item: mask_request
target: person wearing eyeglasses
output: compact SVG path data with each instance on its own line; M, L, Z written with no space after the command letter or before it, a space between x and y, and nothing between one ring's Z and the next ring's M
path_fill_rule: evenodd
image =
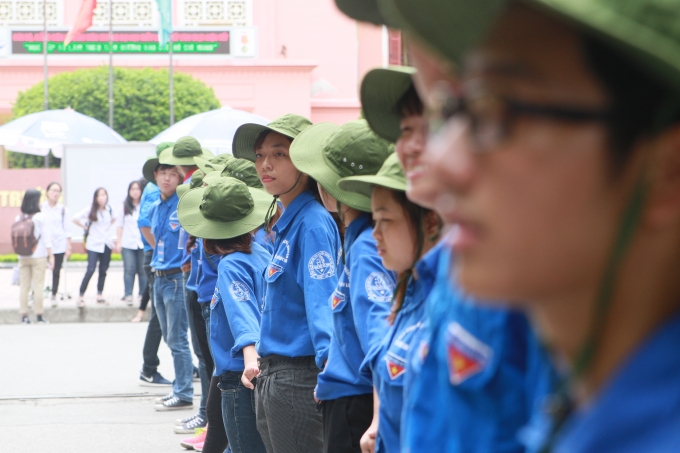
M474 10L461 0L380 0L380 10L394 25L403 27L421 44L412 54L418 70L417 84L433 116L430 140L424 156L432 176L442 182L435 203L447 222L459 225L451 247L457 257L451 278L467 292L483 299L513 301L512 305L526 309L559 366L561 381L522 435L527 451L578 452L668 452L680 449L680 358L675 350L680 339L680 196L680 66L680 32L670 25L680 14L680 3L649 0L575 2L570 0L476 1Z

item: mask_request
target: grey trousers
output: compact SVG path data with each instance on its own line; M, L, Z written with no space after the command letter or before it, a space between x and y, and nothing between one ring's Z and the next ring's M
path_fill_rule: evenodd
M313 394L319 372L313 356L294 358L273 355L260 358L260 373L257 380L255 396L257 427L268 453L321 453L323 449L323 426L322 413L318 410Z

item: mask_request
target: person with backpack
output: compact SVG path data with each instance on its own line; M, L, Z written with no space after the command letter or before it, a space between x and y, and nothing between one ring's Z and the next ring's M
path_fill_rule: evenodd
M70 218L68 210L59 200L62 193L62 186L57 182L52 182L47 186L46 193L46 200L40 205L40 211L45 215L50 228L52 243L52 250L54 257L54 265L52 269L51 304L53 308L58 306L57 294L60 281L60 273L63 263L68 260L72 252L71 234L66 225L67 218Z
M87 269L82 281L79 292L78 307L85 307L84 294L99 261L99 273L97 287L97 304L109 305L102 296L105 280L111 257L111 253L114 243L111 227L115 222L112 209L108 204L108 195L107 190L101 187L95 190L91 207L85 209L79 212L71 221L85 230L84 241L88 259Z
M36 323L47 323L43 316L44 280L46 268L49 260L50 270L54 267L54 256L52 252L51 234L46 215L40 211L40 201L41 193L35 189L30 189L25 192L21 207L21 213L16 218L11 230L13 248L19 257L20 283L20 305L22 318L21 323L30 324L28 313L28 294L32 286L34 290L34 308L36 315Z
M117 233L116 251L122 253L124 268L124 296L122 300L126 302L128 306L132 306L133 302L132 293L136 274L138 276L139 290L139 298L142 299L145 289L148 285L147 276L143 269L144 261L144 246L138 224L140 202L142 194L144 188L139 180L130 182L125 202L121 203L117 218L122 219L118 222Z

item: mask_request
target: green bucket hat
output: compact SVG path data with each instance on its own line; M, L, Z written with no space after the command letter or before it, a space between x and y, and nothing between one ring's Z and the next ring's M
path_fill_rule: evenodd
M207 174L204 178L204 183L209 184L221 178L228 177L233 177L245 183L249 187L263 190L263 186L259 178L255 169L255 165L250 161L245 159L240 159L234 158L227 163L221 172L214 171Z
M192 166L196 165L194 161L194 157L201 157L208 160L215 157L210 151L203 149L198 141L194 137L186 136L177 140L172 148L172 153L166 158L161 160L161 163L171 165L175 165Z
M379 9L377 0L336 0L336 5L343 13L352 18L359 21L372 23L376 25L386 25L385 21Z
M255 157L254 146L261 133L266 130L277 132L290 138L294 139L305 129L312 125L312 122L308 119L299 115L293 114L286 114L276 119L265 126L259 124L249 123L241 125L237 130L234 136L232 144L232 153L234 157L245 159L255 162Z
M159 164L161 159L167 159L172 152L172 147L167 147L163 149L158 157L148 157L146 162L144 163L142 171L143 175L146 180L155 184L154 172L156 168Z
M530 0L527 2L561 17L608 43L641 68L675 90L680 92L680 27L676 26L680 15L680 2L669 0ZM411 31L447 59L459 64L466 53L481 42L501 15L514 0L478 0L473 2L461 0L377 0L382 14L392 25L397 25Z
M342 127L331 123L320 123L305 130L293 142L290 149L290 157L297 169L313 178L332 196L339 202L358 210L370 213L370 196L342 190L338 186L338 181L344 177L376 174L385 160L393 151L388 142L375 135L364 119L345 123Z
M195 171L192 175L190 183L186 184L180 184L176 189L178 197L180 197L190 189L198 188L203 186L203 179L205 174L200 168Z
M398 140L401 134L400 125L402 115L397 108L398 103L413 84L412 75L417 72L413 67L394 66L387 69L373 69L366 74L362 82L360 92L364 116L372 130L381 137L393 143Z
M223 177L207 186L189 190L182 196L178 205L178 219L183 228L190 234L196 237L207 239L228 239L248 233L261 227L266 213L273 198L262 190L250 188L240 181L234 178Z
M381 186L392 190L405 192L407 187L406 177L395 152L387 157L379 171L375 175L355 176L344 178L339 181L338 186L344 191L357 193L370 198L374 186Z
M160 142L156 147L156 156L158 157L163 150L167 148L173 147L175 143L173 142Z
M208 160L201 157L194 157L195 166L196 164L201 171L206 175L210 173L215 172L221 173L224 168L224 164L213 163L214 159Z

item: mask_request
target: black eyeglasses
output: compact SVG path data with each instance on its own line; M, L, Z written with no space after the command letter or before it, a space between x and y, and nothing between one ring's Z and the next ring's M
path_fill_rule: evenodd
M454 117L461 117L468 120L471 136L478 152L487 152L502 144L502 141L508 137L512 124L517 117L524 116L552 119L572 123L595 122L609 122L612 116L611 111L606 109L600 110L566 106L553 106L533 104L515 100L494 94L487 90L480 89L470 90L461 96L454 95L451 90L443 86L437 86L433 97L436 104L430 115L430 132L437 132L447 121Z

